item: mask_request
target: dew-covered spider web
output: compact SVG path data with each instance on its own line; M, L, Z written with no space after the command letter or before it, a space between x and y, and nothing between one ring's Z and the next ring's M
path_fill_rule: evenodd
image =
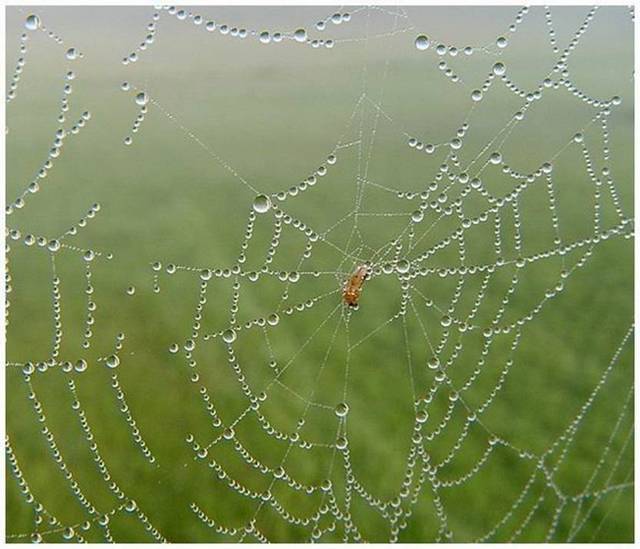
M631 541L633 537L633 9L626 7L348 7L15 7L7 9L6 186L6 540L12 542L380 542ZM345 282L363 265L368 273L355 307L344 304Z

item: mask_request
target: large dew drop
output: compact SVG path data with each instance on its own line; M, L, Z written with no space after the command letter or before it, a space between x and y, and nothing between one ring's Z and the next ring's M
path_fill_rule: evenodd
M396 268L399 273L404 273L408 272L410 268L410 262L404 259L399 261L396 265Z
M136 104L140 106L145 106L148 102L148 97L146 93L145 92L141 92L136 95L135 100Z
M29 30L35 30L40 26L40 22L39 17L33 14L31 14L26 18L25 23L25 27Z
M416 38L415 43L415 45L417 49L422 51L426 50L430 46L430 42L429 38L425 35L420 35Z
M271 202L269 197L263 194L260 194L254 199L253 206L254 211L258 213L265 213L269 210L271 206Z
M307 39L307 34L305 29L301 28L297 29L294 33L294 37L296 41L301 43L306 41Z
M73 60L77 59L78 55L78 51L74 48L69 48L65 54L67 59L69 60Z
M229 344L233 343L236 339L236 332L232 329L227 329L222 333L222 337L223 341Z
M336 448L340 450L344 450L347 448L348 444L347 438L343 436L341 436L337 438L336 443Z
M342 402L337 405L335 409L335 413L338 417L342 418L346 416L347 415L349 411L349 407L347 403L343 402Z
M269 32L265 31L264 30L261 34L260 32L259 38L260 42L264 44L267 44L271 42L271 36Z
M117 368L120 363L120 358L116 355L111 355L106 359L106 363L107 367L112 368L112 369Z

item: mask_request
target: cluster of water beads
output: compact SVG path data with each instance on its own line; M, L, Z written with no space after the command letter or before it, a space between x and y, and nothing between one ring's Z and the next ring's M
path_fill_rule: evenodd
M467 56L471 56L476 51L486 49L482 47L476 47L468 45L460 48L453 45L446 45L443 43L436 43L434 50L438 56L443 56L447 55L451 57L456 57L460 54ZM431 39L426 34L420 34L415 38L414 43L415 47L420 51L425 51L431 47L433 43ZM506 48L508 44L507 38L503 36L499 36L495 42L495 46L500 49Z
M258 41L265 45L282 43L286 41L292 41L303 44L307 44L314 48L322 47L333 48L335 40L309 39L306 29L298 28L290 32L249 29L242 27L232 26L225 23L217 23L213 20L206 20L200 15L174 6L164 7L169 14L174 16L179 20L185 21L189 19L197 26L202 26L207 32L213 32L217 30L220 34L243 39L249 36L257 37ZM348 21L352 18L349 13L335 14L327 19L337 24L343 21ZM326 22L320 22L315 26L319 30L324 30ZM122 62L134 61L135 53L133 53Z
M74 380L69 377L67 384L73 398L71 408L77 415L99 472L110 490L118 500L124 502L107 513L99 513L82 492L59 451L52 432L48 429L42 405L37 398L30 380L30 374L25 373L25 380L30 390L29 398L32 402L34 410L43 426L42 432L45 436L53 455L55 461L63 472L74 494L78 500L93 518L81 524L62 528L57 521L51 521L52 525L60 526L47 533L61 532L65 539L77 538L82 539L77 533L77 529L88 530L94 521L101 526L106 540L113 541L108 527L111 517L123 509L130 513L136 513L139 519L156 541L166 541L132 499L127 498L123 491L118 486L101 456L92 431L86 418L86 414L79 401ZM128 412L125 401L122 411L131 420L130 425L133 429L134 437L138 442L139 436L135 423ZM107 366L112 369L118 366L119 360L115 354L105 358ZM81 372L87 370L87 362L83 359L76 361L75 370ZM114 387L118 392L118 399L124 401L124 397L114 373ZM153 457L142 441L144 454L153 463ZM67 372L71 371L71 363L62 363L63 371ZM116 349L120 348L123 336L119 336ZM41 536L38 532L36 542L42 541Z
M54 167L54 163L60 155L62 148L69 133L63 128L59 128L55 133L54 141L45 161L37 173L36 177L30 182L25 190L18 196L14 202L7 205L5 211L7 215L11 215L15 209L21 209L25 206L26 199L29 195L37 193L40 189L40 180L44 180L48 175L50 170ZM72 127L70 133L75 135L85 126L87 121L92 117L90 111L84 111L79 119ZM61 108L58 118L59 122L64 122L65 118L64 114L68 109L68 102L65 95L63 97Z
M155 457L152 453L147 444L143 438L135 420L127 403L124 391L119 381L118 371L114 371L111 375L111 385L115 392L116 398L119 403L119 411L123 414L131 432L132 438L141 451L143 455L149 463L155 463ZM117 354L109 355L105 360L105 364L108 368L113 369L117 368L120 364L120 360ZM119 334L116 347L116 351L121 349L124 338L124 334Z
M352 14L349 12L336 12L319 21L315 24L315 28L319 31L323 31L327 29L327 24L330 23L334 25L340 25L341 23L345 23L350 22L352 18ZM359 9L354 11L361 11Z
M65 231L65 232L59 239L50 241L48 247L50 251L55 252L60 249L60 240L61 240L69 236L74 236L78 234L79 230L86 228L89 221L95 218L97 214L101 209L100 203L94 203L83 217L75 224Z
M314 173L310 175L304 180L286 190L276 192L271 195L271 198L280 202L284 202L289 197L295 197L315 186L318 182L319 178L326 176L329 172L330 167L336 164L337 160L336 154L332 153L326 158L326 164L321 165ZM256 205L254 200L254 210ZM262 198L259 201L264 202ZM261 214L265 212L257 212Z
M11 445L8 434L5 439L5 446L7 461L10 467L11 472L26 503L33 508L34 516L34 527L36 531L29 535L31 543L40 543L44 541L44 534L48 534L61 532L63 539L69 540L75 537L78 542L82 543L84 539L79 533L77 534L74 527L70 526L63 526L57 518L47 510L41 502L36 499L31 490L23 474ZM17 539L22 536L8 534L7 539ZM47 530L42 531L43 527Z
M272 33L268 31L263 31L258 34L258 38L261 44L280 43L285 39L292 39L296 42L301 43L305 43L315 48L323 46L327 48L333 48L335 42L332 40L312 39L308 39L306 30L302 28L295 30L292 35L284 35L279 32Z
M272 478L270 487L264 492L253 491L234 478L214 459L209 460L209 467L214 470L218 479L224 481L231 489L248 498L260 502L258 512L264 503L270 504L279 515L289 523L304 526L314 523L316 525L321 516L330 511L339 516L336 499L332 492L332 483L327 478L318 485L307 485L300 483L287 474L283 466L287 455L280 460L280 465L274 468L266 465L250 454L235 436L233 426L228 426L211 445L202 448L191 434L187 436L186 441L191 446L198 459L205 459L208 455L208 448L219 441L231 441L237 454L251 467ZM293 489L309 495L319 490L327 495L332 506L323 505L309 517L297 517L286 509L273 495L270 488L277 481L284 482ZM309 449L314 445L301 439L299 431L305 424L304 415L297 423L297 428L292 434L288 435L273 428L259 411L260 402L266 398L264 392L255 399L247 386L247 395L251 401L251 405L247 410L253 410L267 433L280 440L289 440L289 448L294 444L303 449ZM220 533L235 535L239 529L231 529L219 526L202 511L197 504L192 503L191 508L202 521ZM261 541L268 541L263 533L256 533L255 518L240 529L240 538L236 541L242 541L247 534L258 536ZM231 354L229 360L234 362L234 369L238 368ZM340 445L346 448L346 444L341 441ZM242 418L243 414L234 424Z
M492 55L499 54L508 44L508 38L502 35L497 37L494 43L483 46L470 46L458 47L454 45L446 45L443 43L437 43L434 49L437 56L441 57L446 56L453 57L457 57L462 53L466 58L477 52L481 52ZM462 83L460 76L454 72L444 59L438 62L438 67L446 77L447 77L454 83ZM433 40L425 34L420 34L415 38L414 43L417 50L422 51L428 50L433 45ZM518 11L514 24L509 25L509 33L515 33L518 26L528 12L528 7L525 7ZM482 89L477 89L472 92L471 96L474 101L480 101L482 98L482 92L488 90L488 84L486 81Z
M39 30L43 32L50 38L60 45L64 43L61 37L52 31L47 31L47 28L43 25L41 20L39 16L35 14L29 14L24 21L24 27L29 31L34 31Z
M24 32L19 40L21 41L20 48L20 56L16 62L16 66L12 75L7 94L7 103L14 99L15 99L20 78L25 66L27 49L26 43L28 39L28 35Z
M148 94L144 91L137 91L134 97L135 104L139 107L139 112L133 124L131 131L134 134L138 132L147 112L150 99ZM130 91L131 87L129 83L125 81L121 85L121 90L126 92ZM125 145L131 145L134 139L130 136L126 136L123 141Z
M453 151L461 149L463 145L463 140L469 128L468 123L464 122L456 131L456 136L446 143L425 143L415 137L410 137L407 141L408 146L418 151L423 151L427 154L431 155L440 148L447 146ZM397 192L398 198L406 198L411 200L419 196L424 200L428 197L428 193L424 191L420 193L408 192ZM441 167L441 173L448 172L448 165L444 163ZM430 190L435 190L435 188Z
M132 51L122 59L122 64L125 65L138 61L139 53L146 50L154 43L157 29L157 22L160 16L159 12L153 12L152 21L148 23L146 29L147 33L143 41L138 45L136 49Z
M201 15L173 6L165 6L164 9L171 15L175 16L178 20L185 21L190 19L194 25L200 26L208 32L213 32L217 30L221 35L243 39L249 36L258 36L261 42L270 43L272 38L274 42L281 42L284 36L281 32L276 32L272 35L268 32L269 38L267 41L262 35L265 31L261 32L254 30L249 30L241 26L235 26L225 23L221 23L210 19L206 19Z
M21 33L20 56L17 61L15 70L11 77L11 81L8 87L7 98L7 103L15 99L20 78L25 66L27 49L26 43L30 37L27 33ZM44 32L59 45L63 43L62 39L50 30L47 34L46 29L41 23L40 18L36 15L32 14L25 19L25 28L30 31L40 30ZM67 59L70 51L77 52L73 48L67 52Z

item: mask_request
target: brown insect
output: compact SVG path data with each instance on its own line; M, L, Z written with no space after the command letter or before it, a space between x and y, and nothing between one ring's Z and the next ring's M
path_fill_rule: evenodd
M369 273L369 268L365 265L360 265L346 283L343 292L343 298L345 303L349 306L353 307L358 305L358 303L364 282L367 278Z

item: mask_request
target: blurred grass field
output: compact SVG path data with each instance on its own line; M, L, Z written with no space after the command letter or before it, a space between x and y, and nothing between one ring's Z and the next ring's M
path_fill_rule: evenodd
M322 233L355 209L357 174L376 184L406 192L425 189L446 157L446 146L429 155L408 147L405 133L440 144L451 139L471 106L470 93L486 76L497 58L479 52L447 60L463 80L455 85L442 74L433 47L422 53L413 46L417 34L458 45L491 43L514 21L516 8L407 8L410 30L380 37L394 27L394 17L382 10L359 11L348 24L325 30L338 41L332 50L289 43L262 45L253 36L243 40L210 32L162 13L154 44L127 67L119 63L145 36L152 8L12 7L7 9L7 83L11 78L26 17L31 11L66 41L61 47L41 32L31 32L16 98L7 104L6 199L13 202L40 169L54 138L66 70L76 71L65 128L90 110L86 128L66 138L62 153L25 206L5 219L9 228L50 238L65 232L97 201L101 212L66 243L106 253L91 263L96 309L90 350L82 349L87 300L82 255L66 248L56 254L64 326L60 360L87 359L88 371L65 375L58 366L30 377L61 454L83 492L102 513L118 504L95 465L66 384L71 375L95 440L113 478L168 540L178 542L230 541L203 524L188 507L193 501L223 526L239 528L253 517L258 503L229 489L184 441L189 433L206 445L224 429L212 426L198 389L206 385L224 424L237 417L248 406L220 340L199 341L195 353L200 379L194 384L184 354L170 354L169 345L191 338L200 282L197 271L159 276L160 293L153 293L153 261L200 268L230 268L237 261L254 195L213 156L217 155L262 193L273 193L298 184L322 165L340 138L345 144L363 137L363 157L357 145L337 151L337 162L315 186L281 203L285 211ZM287 386L331 407L341 402L348 359L349 449L354 475L373 496L385 501L397 497L405 472L415 416L407 358L410 354L416 394L423 395L434 377L420 324L409 306L405 332L401 321L390 322L347 354L346 349L396 314L401 306L400 280L394 274L377 276L364 286L360 308L351 314L348 331L341 319L340 291L266 329L273 354L282 365L296 357L283 379ZM480 420L512 445L538 455L555 443L587 400L633 322L633 239L615 236L597 244L583 267L575 269L532 321L526 322L508 376ZM601 7L569 61L571 80L593 98L623 98L609 118L610 169L625 217L633 218L633 30L627 7ZM630 338L584 418L555 479L566 495L581 494L597 467L588 492L633 480L633 415L626 399L633 385L633 346ZM49 359L53 335L51 258L47 250L8 239L11 286L6 353L9 364ZM52 457L19 366L6 370L7 434L33 495L64 524L78 524L88 518ZM484 535L509 512L536 465L502 445L466 483L439 492L454 541L472 541ZM535 171L590 121L596 111L564 89L547 90L501 148L504 161L521 174ZM306 241L300 232L285 224L271 269L338 272L302 278L289 289L291 305L336 290L357 263L320 241L298 269ZM555 160L552 175L562 242L569 243L593 236L594 191L580 148L573 144ZM501 56L510 77L525 90L538 85L554 64L542 8L532 9ZM582 512L597 501L575 541L633 541L633 491L631 487L584 500ZM524 103L497 80L472 112L460 159L465 166ZM336 11L329 8L200 8L203 18L251 28L290 30L304 25L315 37L314 22ZM525 523L520 541L544 541L558 504L557 495L539 478L494 539L503 542ZM520 199L523 256L557 248L543 179L526 190ZM503 317L511 323L527 314L560 279L561 259L557 255L525 266ZM233 347L249 386L258 394L273 375L262 330L241 330ZM239 324L277 310L284 285L272 276L240 282ZM490 396L510 355L513 333L496 336L479 377L464 394L465 403L476 409ZM112 354L117 333L126 334L118 374L131 412L157 461L150 465L133 441L101 357ZM407 225L407 215L359 216L362 247L348 250L368 259ZM285 467L292 478L317 485L329 475L332 448L291 449ZM275 469L287 449L250 417L235 428L236 436L255 458ZM228 327L233 277L211 280L201 323L203 335ZM277 384L260 409L278 431L293 433L305 403ZM434 540L439 527L431 490L425 488L399 537L405 542ZM48 530L45 524L34 527L33 514L7 468L7 536ZM227 441L209 452L232 476L257 493L268 489L271 478L245 465ZM445 479L471 471L488 445L488 434L476 421L455 459L441 471ZM409 215L418 203L366 184L359 212ZM471 376L481 356L483 336L474 330L459 335L463 350L447 374L458 388ZM475 321L482 326L495 315L515 273L513 264L495 269ZM466 261L470 264L496 263L492 219L465 235ZM272 541L307 541L310 529L291 525L265 505L255 524ZM305 440L333 444L339 423L332 410L312 408L300 433ZM367 541L387 541L390 525L354 495L351 516ZM259 269L273 234L273 213L258 216L243 270ZM430 275L411 281L418 290L446 310L459 277ZM303 495L277 482L271 492L295 516L310 516L320 504L320 495ZM459 406L443 434L426 447L434 463L446 458L460 434L465 415ZM109 523L115 541L152 541L135 516L119 513ZM424 238L408 259L413 259L458 226L453 218L427 231L436 215L429 211L415 233ZM552 8L558 43L564 48L588 9ZM133 93L119 90L123 80L147 91L153 99L139 133L130 134L138 110ZM484 274L467 275L455 315L468 315L480 290ZM490 164L481 176L489 192L503 197L515 183ZM596 123L583 133L596 171L603 166L602 130ZM516 260L512 210L507 208L501 226L504 259ZM554 541L567 539L579 504L569 498L558 520ZM418 315L434 342L442 336L441 312L426 306ZM447 410L448 394L442 390L429 406L428 430L435 428ZM601 229L620 223L609 193L602 186ZM454 248L433 255L426 267L452 267L460 264ZM472 193L462 204L466 216L486 210L487 201ZM346 483L342 461L337 459L330 476L339 499ZM327 237L344 250L352 229L345 221ZM98 526L81 533L89 541L104 541L104 532ZM85 54L80 60L65 61L64 52L72 44ZM585 249L566 254L566 268L572 268ZM340 526L321 541L342 541ZM454 351L457 333L441 352L446 358ZM624 409L616 436L609 437ZM58 532L44 541L63 541Z

